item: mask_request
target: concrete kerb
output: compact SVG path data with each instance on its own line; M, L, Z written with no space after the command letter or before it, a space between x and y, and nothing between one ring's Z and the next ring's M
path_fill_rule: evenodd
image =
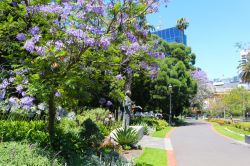
M172 128L171 131L166 134L166 139L169 140L170 143L172 147L172 149L168 149L166 153L167 156L168 166L177 166L176 159L173 147L171 143L170 134L171 136L171 133L177 128Z

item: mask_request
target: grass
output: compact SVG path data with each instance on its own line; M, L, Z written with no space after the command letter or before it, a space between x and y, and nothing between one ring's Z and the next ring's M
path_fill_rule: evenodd
M140 157L135 159L136 166L167 166L167 158L166 151L161 149L151 148L145 148L143 153Z
M167 133L171 131L170 130L173 128L169 126L168 127L162 130L156 131L152 134L153 137L164 138L165 138Z
M41 166L52 165L57 166L64 165L53 155L52 155L48 149L42 149L38 147L34 144L23 143L17 142L5 142L1 143L0 141L0 165L3 166L12 166L17 165L17 166L21 165L34 166Z
M231 138L239 141L243 141L245 137L238 134L246 134L241 130L232 126L227 125L223 125L223 126L216 123L212 123L213 126L215 130L223 135L224 135ZM226 130L225 128L227 128L232 131L233 131L237 133L233 133Z

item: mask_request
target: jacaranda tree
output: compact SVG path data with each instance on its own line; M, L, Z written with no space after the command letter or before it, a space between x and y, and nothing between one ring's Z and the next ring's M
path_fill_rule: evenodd
M23 1L15 1L5 0L0 2L1 34L7 34L1 40L1 54L3 54L7 65L5 77L2 82L3 87L0 89L6 89L13 83L16 88L11 90L16 94L15 97L8 96L9 101L13 106L17 103L21 104L21 107L28 111L31 109L33 102L44 101L48 104L49 116L49 132L52 139L54 136L54 127L57 102L64 103L71 99L71 93L72 89L78 89L77 85L90 85L95 82L87 82L99 74L108 75L107 79L113 77L115 81L124 79L125 90L130 90L132 77L144 59L146 64L148 57L163 57L162 53L156 52L145 42L148 34L148 26L146 20L146 15L157 11L157 6L161 3L157 0L113 0L109 1L99 0L82 0L53 3L49 3L45 0ZM153 72L157 70L155 66L147 68ZM88 87L83 87L83 92L88 91ZM11 44L12 48L5 48ZM101 70L95 70L101 66ZM120 86L118 83L112 86Z

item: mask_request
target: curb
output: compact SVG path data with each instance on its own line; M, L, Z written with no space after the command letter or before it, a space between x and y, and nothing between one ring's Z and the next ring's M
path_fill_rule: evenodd
M168 164L168 166L177 166L176 161L176 159L175 154L173 149L171 150L167 150L166 153ZM173 128L170 130L171 131L167 133L165 137L166 138L170 140L171 143L171 141L170 137L171 133L177 128ZM171 145L172 147L172 144Z

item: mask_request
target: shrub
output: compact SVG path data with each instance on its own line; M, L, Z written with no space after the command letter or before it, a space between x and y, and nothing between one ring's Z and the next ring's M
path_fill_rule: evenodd
M5 143L0 143L0 165L6 166L13 165L24 165L41 166L52 165L56 166L60 166L64 165L61 158L59 158L56 154L52 154L51 150L47 149L42 149L40 148L35 144L20 143L14 142L3 142Z
M114 134L114 140L124 147L126 146L130 146L130 147L138 142L138 138L139 136L137 132L132 128L128 128L124 127L126 128L121 128L117 129L115 133Z
M168 123L164 120L157 120L158 125L157 123L156 128L157 131L162 130L168 127Z
M43 121L15 121L1 120L0 123L0 139L3 141L18 141L27 140L34 143L37 143L41 145L46 145L49 141L49 135L47 131L46 132L47 124Z
M144 117L138 117L131 119L131 123L134 124L141 124L146 123L149 127L153 127L157 129L155 130L160 130L165 129L168 125L168 123L164 120L159 120L154 118Z

